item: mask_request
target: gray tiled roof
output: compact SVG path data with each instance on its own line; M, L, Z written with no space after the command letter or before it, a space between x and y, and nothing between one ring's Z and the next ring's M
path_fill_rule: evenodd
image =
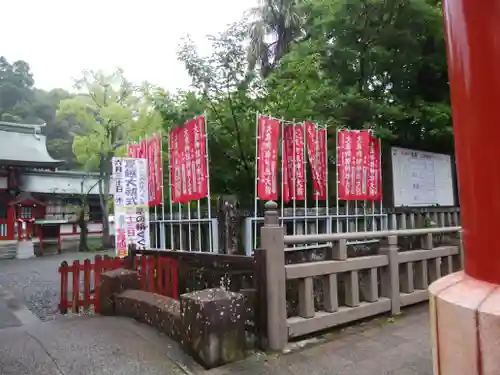
M33 193L44 193L70 195L78 195L82 193L82 186L83 188L83 193L92 195L99 194L98 180L98 176L86 174L82 172L62 171L50 172L52 171L33 171L25 170L20 176L20 190Z
M56 166L64 163L64 161L54 160L48 153L46 145L46 137L41 134L41 127L45 125L33 125L9 123L5 122L0 122L0 163L5 164L34 167L41 166Z

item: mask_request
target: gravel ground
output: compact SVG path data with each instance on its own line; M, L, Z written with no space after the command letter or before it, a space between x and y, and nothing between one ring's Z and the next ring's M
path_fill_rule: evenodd
M92 259L98 254L82 253L68 253L64 254L54 255L26 260L0 260L0 286L9 290L25 303L27 308L44 321L53 320L58 314L58 307L60 288L60 280L58 269L61 262L65 260L70 263L77 259L82 261L87 258ZM112 255L112 252L102 252L98 255Z

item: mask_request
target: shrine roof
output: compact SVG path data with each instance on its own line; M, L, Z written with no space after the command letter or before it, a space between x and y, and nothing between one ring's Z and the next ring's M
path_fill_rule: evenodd
M99 178L98 174L75 171L65 171L61 170L55 171L25 170L20 174L20 189L27 192L69 195L78 195L83 194L95 195L99 194L99 188L98 184Z
M0 164L16 166L39 167L54 167L63 164L65 161L56 160L51 157L47 151L45 135L41 134L41 130L46 124L39 125L21 124L5 122L0 121Z

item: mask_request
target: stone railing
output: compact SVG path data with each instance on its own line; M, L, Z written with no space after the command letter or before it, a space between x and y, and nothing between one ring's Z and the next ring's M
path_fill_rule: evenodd
M265 252L268 342L270 349L283 350L289 338L297 337L386 312L397 315L402 307L427 300L428 284L446 274L462 269L461 228L457 226L349 233L287 236L279 223L279 215L276 203L270 202L266 203L265 223L261 230L262 245L261 249ZM284 250L287 246L296 244L326 244L328 249L324 260L287 264ZM360 239L378 239L380 243L377 254L352 258L347 257L347 242ZM298 283L298 312L291 315L288 308L287 284L291 282ZM420 249L401 251L398 245L398 238L420 237ZM435 237L440 237L440 244L435 244ZM321 293L317 293L317 288L322 289Z

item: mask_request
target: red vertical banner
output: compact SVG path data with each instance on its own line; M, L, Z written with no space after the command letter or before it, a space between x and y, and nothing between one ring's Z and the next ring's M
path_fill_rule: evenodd
M314 123L307 122L305 123L306 131L306 138L308 157L312 169L313 191L313 199L318 200L326 200L327 181L326 180L327 157L326 136L326 129L318 129Z
M360 131L342 130L338 132L338 160L339 192L339 199L346 200L376 200L370 196L368 190L368 171L367 167L370 161L370 139L375 137L371 136L369 131ZM379 177L375 177L373 183L378 185ZM373 153L377 152L378 147L373 146ZM377 167L374 163L373 170Z
M150 206L156 206L162 204L162 197L163 175L162 165L161 144L161 137L154 135L148 140L148 155L147 153L148 170L149 198Z
M189 130L192 128L188 126L184 126L179 129L180 133L180 143L179 141L180 148L182 184L182 198L181 203L186 203L193 199L193 179L192 166L191 164L192 160L192 156L194 152L193 139L193 132Z
M128 156L134 158L138 157L138 151L139 145L134 143L133 144L127 145L127 150Z
M303 153L304 145L304 128L300 125L289 125L284 128L283 135L283 149L282 154L283 160L282 181L284 190L283 191L284 196L283 197L284 202L287 203L290 199L295 200L305 200L305 173Z
M280 126L280 121L262 116L260 116L257 123L258 128L257 151L258 158L257 167L257 197L261 200L278 200L278 183L277 179L278 175L278 149Z
M318 152L319 176L319 184L320 188L318 194L314 194L314 198L320 200L327 200L327 183L328 185L327 176L328 161L327 146L327 130L323 128L318 130Z
M189 153L186 157L187 182L191 184L191 189L188 188L191 192L188 197L189 200L197 200L208 197L208 181L206 159L206 130L205 117L201 116L187 122L183 128L185 134L187 134L184 139L189 141Z
M367 186L367 200L371 200L378 201L382 200L382 189L380 157L381 155L379 139L374 136L370 135L369 137L368 156L369 157L365 158L366 162L365 168L366 172Z
M174 129L170 131L169 157L170 169L170 185L171 197L172 203L180 203L182 200L182 192L181 157L180 133L179 129Z

